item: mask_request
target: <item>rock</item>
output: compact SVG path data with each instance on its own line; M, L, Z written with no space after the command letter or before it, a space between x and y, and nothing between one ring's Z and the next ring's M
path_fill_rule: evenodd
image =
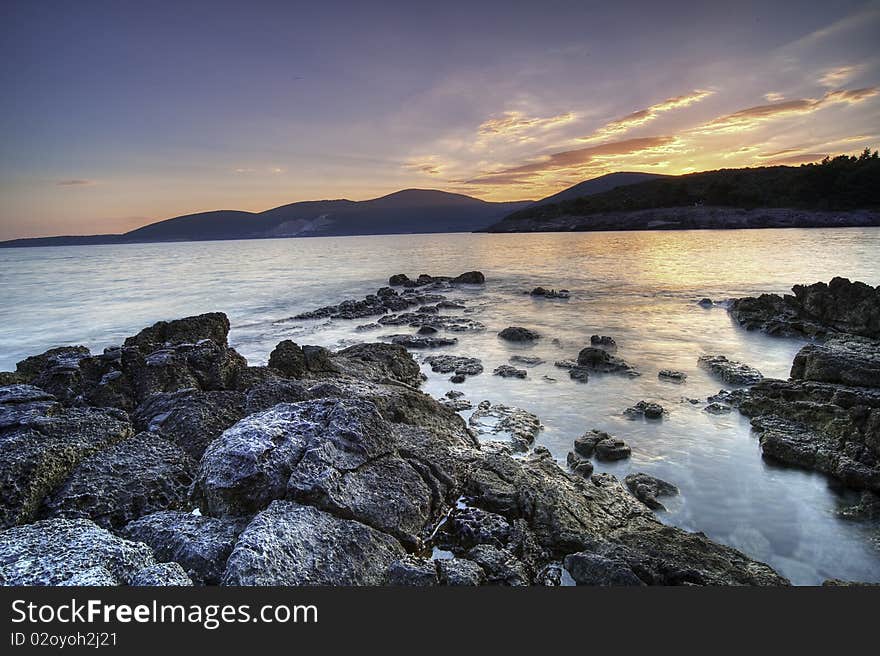
M559 368L568 369L572 369L578 367L578 363L574 360L570 360L566 359L567 360L559 360L554 362L554 366Z
M539 357L535 357L518 355L514 355L509 358L510 362L523 365L529 367L533 367L545 363L545 360Z
M172 561L180 565L196 584L214 585L219 584L229 556L241 532L249 522L244 518L221 519L177 511L163 511L144 516L124 526L123 534L126 538L149 545L157 558L163 561Z
M382 325L376 322L366 324L362 324L355 327L356 332L368 332L378 330L382 328Z
M14 384L9 386L0 387L0 404L30 404L40 402L50 402L55 400L54 396L38 388L31 385L21 384Z
M588 478L592 475L594 468L590 460L574 452L569 452L567 456L567 463L570 469L577 474L582 476Z
M470 376L477 375L483 372L483 367L479 359L470 357L443 355L424 357L424 362L430 366L432 371L436 373L454 373L463 376ZM452 382L464 382L463 377L462 380Z
M50 403L39 409L28 403L3 404L4 427L0 427L0 448L4 455L0 464L0 528L33 521L44 499L66 480L79 463L93 454L131 436L134 432L123 412L111 409L62 409L56 404Z
M139 572L156 565L153 554L147 545L122 539L84 519L52 519L12 528L0 532L0 583L7 586L37 586L73 584L133 585Z
M595 456L597 460L613 461L628 458L631 454L631 449L624 441L619 438L613 437L609 437L597 442L595 449Z
M547 289L539 286L534 288L529 294L534 297L538 297L554 299L566 299L570 298L570 292L565 289L561 289L558 291L554 289Z
M479 544L486 544L501 548L510 542L514 531L509 521L501 515L472 507L465 507L452 510L448 521L444 526L444 545L449 547L454 553L462 553Z
M204 340L208 340L220 346L226 347L230 324L225 313L215 312L169 321L160 321L141 331L136 335L125 340L124 346L136 348L146 355L165 347L186 344L196 344Z
M589 371L586 367L576 366L569 369L569 377L577 382L586 383L589 381Z
M592 335L590 339L592 346L605 349L611 351L616 351L617 345L613 337L597 335Z
M182 449L152 433L141 433L83 459L71 473L67 481L46 500L43 512L48 517L61 517L71 519L87 518L106 529L119 529L132 520L156 511L180 509L186 506L195 464Z
M465 382L466 378L464 374L455 374L449 378L450 382L457 384L460 384Z
M335 374L339 373L339 369L331 358L332 354L328 349L318 346L304 345L302 349L306 364L307 369L314 374Z
M297 381L286 379L278 379L259 383L250 388L246 395L245 410L241 417L264 411L269 409L280 403L293 403L311 399L312 395L309 389L304 385L305 381ZM220 433L227 428L237 422L232 421L229 425L224 426ZM212 434L208 443L218 436ZM230 413L228 418L232 418L234 413Z
M379 324L383 326L406 326L418 328L427 327L454 333L481 332L486 329L485 325L472 319L451 315L426 314L417 312L410 312L400 314L385 316L379 319Z
M599 554L584 551L566 556L564 560L564 566L574 580L579 585L602 586L641 586L645 584L633 571L625 561L604 556Z
M291 340L282 340L270 354L268 364L269 368L274 369L284 376L292 378L300 378L307 371L305 356L301 347Z
M467 554L467 559L476 562L485 572L488 584L493 585L518 586L525 586L530 584L530 577L527 569L523 563L507 551L487 544L481 544L472 548Z
M493 374L505 378L511 378L511 377L523 379L527 378L527 373L525 369L520 369L507 365L501 365L494 370Z
M192 586L193 582L179 564L175 563L161 563L144 568L135 574L131 580L131 586Z
M577 363L578 367L584 368L591 372L604 373L620 373L631 376L639 376L638 372L621 358L613 355L604 348L599 348L591 346L583 349L578 353Z
M831 333L840 332L872 338L880 338L880 288L875 288L860 282L852 282L844 278L836 277L828 284L819 282L809 286L797 285L792 288L794 296L788 295L764 294L758 297L749 297L732 300L729 310L734 319L747 329L759 329L773 335L819 337Z
M478 271L470 271L459 275L452 280L453 283L458 284L485 284L485 277L483 273Z
M474 561L463 558L454 558L436 561L441 585L456 586L476 586L483 585L486 581L486 575L482 567Z
M131 417L137 430L153 432L175 443L195 459L199 459L210 442L245 415L246 396L242 393L234 391L214 391L204 392L194 389L186 389L173 392L162 392L151 395L135 409Z
M383 384L389 380L397 381L413 387L418 387L423 379L419 365L403 346L394 344L372 343L355 345L339 351L333 356L332 361L342 372L360 379L364 379Z
M703 408L703 411L715 415L719 415L726 414L730 413L732 409L730 406L720 403L716 402L712 402Z
M393 586L433 586L439 584L437 569L433 561L408 554L399 560L392 563L388 570L386 584Z
M353 520L340 518L312 507L285 501L274 501L268 508L257 515L241 535L227 562L222 584L235 586L382 585L386 580L386 573L391 565L405 556L404 550L393 537Z
M601 441L612 438L612 436L606 432L594 429L574 439L574 453L584 459L588 459L594 456L596 445Z
M662 419L666 411L660 403L642 400L637 403L633 406L626 409L623 413L627 418L632 420L641 418L650 419Z
M834 335L821 344L809 344L803 347L794 358L790 376L794 378L827 383L876 388L880 387L880 341L851 335Z
M393 344L408 348L420 349L429 348L436 348L455 345L458 341L457 338L436 337L405 335L391 335L384 338L391 340Z
M715 302L710 298L705 297L696 303L701 307L705 309L713 308Z
M446 394L444 398L440 399L440 403L449 408L457 412L474 408L472 402L463 398L463 394L460 392L451 391Z
M757 369L741 362L730 360L725 356L721 355L703 355L698 358L698 365L712 373L725 382L731 384L751 385L761 380L764 376Z
M838 515L846 519L863 520L873 520L880 519L880 494L867 490L863 490L861 494L859 502L841 510Z
M406 274L394 274L389 279L389 285L394 286L401 286L410 280Z
M520 342L529 342L534 341L540 338L540 334L535 331L522 327L508 327L498 333L498 337L507 341Z
M432 326L427 325L423 325L418 329L417 334L422 336L427 335L434 335L438 333L438 329Z
M676 383L684 383L687 378L687 374L683 372L669 369L663 369L658 372L658 379Z
M665 506L656 498L663 496L677 495L679 491L675 485L641 472L627 475L624 481L626 486L634 496L650 508L657 510L666 510Z
M533 444L542 427L537 416L522 409L501 404L492 404L488 401L482 401L467 422L479 435L490 436L511 442L514 449L524 451Z
M744 399L748 398L749 390L745 389L726 390L722 389L718 393L707 398L708 403L718 403L734 407L739 407ZM701 402L698 400L693 400L695 405Z

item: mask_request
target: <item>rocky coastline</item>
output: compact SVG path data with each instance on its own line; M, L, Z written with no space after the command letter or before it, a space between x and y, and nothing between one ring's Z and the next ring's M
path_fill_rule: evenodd
M276 345L265 366L252 366L228 344L229 320L220 312L155 324L98 355L81 346L63 346L21 361L14 372L0 372L0 443L6 455L0 469L0 583L8 585L487 585L788 585L786 578L737 550L657 520L661 497L678 493L674 483L635 473L622 482L608 474L594 474L590 459L628 458L630 448L619 438L593 430L576 441L566 469L537 440L541 419L520 409L482 402L466 422L458 413L471 404L453 391L438 400L418 390L424 380L418 363L399 341L360 344L335 351L285 340ZM823 472L865 492L864 503L869 512L880 488L880 360L877 289L837 280L801 295L811 301L733 301L730 314L755 326L809 326L801 334L827 336L801 349L787 381L756 377L746 364L717 359L708 364L723 378L745 373L749 387L720 395L715 403L750 415L766 457ZM442 291L456 285L486 285L483 274L471 272L457 277L395 276L373 296L320 309L313 316L378 317L412 331L404 336L425 339L424 327L446 332L483 329L467 318L422 311L446 302ZM624 359L610 353L615 340L600 336L565 367L577 375L638 374ZM463 378L483 372L478 359L442 355L424 359L436 371ZM662 421L664 408L644 401L640 417ZM505 337L540 339L533 330L512 326ZM527 370L509 366L495 375L523 378ZM495 440L501 426L515 439ZM854 312L852 294L865 298Z

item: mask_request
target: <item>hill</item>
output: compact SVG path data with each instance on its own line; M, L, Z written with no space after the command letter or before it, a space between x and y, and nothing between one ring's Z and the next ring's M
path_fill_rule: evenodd
M368 201L330 200L296 202L258 213L232 210L209 211L176 217L154 223L120 235L73 236L13 240L0 243L0 247L130 243L321 236L370 235L404 233L469 232L483 229L510 213L530 205L532 201L492 203L464 195L432 190L408 189Z
M651 180L669 177L664 175L639 172L615 172L578 183L562 191L537 201L529 207L536 207L541 205L554 204L584 196L592 195L609 191L618 187L635 184Z
M880 213L880 156L867 150L858 157L843 156L797 167L780 166L721 170L657 178L596 193L547 203L540 202L514 213L489 228L489 232L548 231L561 230L674 229L745 227L817 227L827 225L878 225Z

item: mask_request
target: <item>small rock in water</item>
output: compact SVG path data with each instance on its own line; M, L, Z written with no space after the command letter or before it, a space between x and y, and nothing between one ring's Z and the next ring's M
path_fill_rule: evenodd
M647 419L661 419L665 413L665 409L659 403L642 400L635 405L626 409L623 414L630 419L646 418Z
M578 367L578 363L574 360L559 360L554 362L554 366L559 368L570 369Z
M590 460L574 452L569 452L567 456L567 464L572 471L588 479L592 475L594 468Z
M409 348L435 348L454 345L458 342L457 338L434 337L406 335L393 335L388 337L392 343Z
M686 381L687 377L686 373L679 371L667 369L663 369L658 372L658 377L659 379L677 383L682 383Z
M593 372L602 373L620 373L634 377L640 375L635 369L622 359L609 353L606 349L591 346L583 349L579 352L577 360L577 365Z
M432 371L436 373L454 373L458 375L467 376L477 375L483 372L483 367L479 359L465 356L441 355L437 355L424 358L424 362L430 366ZM452 381L454 382L464 382L463 381Z
M629 457L631 451L624 441L606 432L594 429L575 439L574 444L574 453L583 458L595 457L601 460L616 460Z
M657 510L666 510L665 506L657 500L657 497L664 496L670 496L678 494L679 490L675 485L641 472L627 475L624 480L625 485L632 493L637 498L650 508Z
M569 369L569 374L570 378L578 382L585 383L589 381L589 371L584 367L576 366Z
M732 409L730 406L720 403L716 402L712 402L702 409L709 414L718 415L730 413Z
M370 323L368 324L359 325L354 329L358 332L365 332L375 330L382 328L381 324L375 323Z
M433 335L439 333L438 329L432 326L427 325L423 325L418 329L417 334L420 335Z
M698 305L704 308L710 308L714 306L714 304L713 300L707 297L704 298L697 302Z
M518 355L514 355L509 358L510 362L523 365L529 367L537 366L546 362L542 358Z
M539 286L534 288L529 294L534 297L539 297L555 299L568 299L570 296L570 292L565 289L556 290L554 289L547 289Z
M498 333L499 338L509 341L522 342L534 341L540 338L540 334L528 328L512 326L504 329Z
M735 384L751 385L761 380L764 376L757 369L741 362L730 360L725 356L721 355L704 355L699 357L698 364L728 383Z
M596 444L595 451L595 457L599 460L613 461L628 458L631 454L631 449L622 439L614 437L610 437L600 441Z
M455 374L449 378L450 382L457 384L464 383L466 379L465 375L461 374Z
M617 349L617 344L613 337L597 335L592 335L590 339L592 347L593 346L613 351Z
M522 369L518 369L509 365L501 365L494 370L493 374L505 378L511 378L511 377L523 379L527 377L527 372Z

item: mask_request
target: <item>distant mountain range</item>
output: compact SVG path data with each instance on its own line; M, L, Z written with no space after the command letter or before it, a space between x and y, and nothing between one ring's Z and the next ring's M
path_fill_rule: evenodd
M0 242L0 247L42 246L133 243L290 237L469 232L484 229L512 212L531 205L533 201L501 202L487 202L469 196L434 190L408 189L368 201L330 200L296 202L259 213L231 210L210 211L170 218L121 234L85 236L68 236L22 239Z

